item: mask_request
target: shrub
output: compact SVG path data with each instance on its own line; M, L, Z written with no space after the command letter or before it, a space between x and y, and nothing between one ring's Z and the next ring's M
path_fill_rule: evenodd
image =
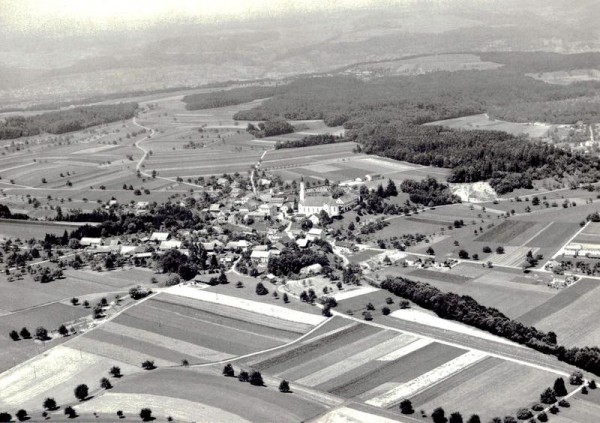
M549 411L553 414L557 414L559 411L558 406L557 408L554 404L550 409Z
M536 404L531 407L533 409L531 410L538 411L542 411L545 407L541 404L538 403Z
M570 407L570 403L565 399L561 399L558 404L560 406L564 408L568 408Z
M255 290L257 295L266 295L269 293L268 289L264 287L264 286L260 281L256 286L256 290Z
M249 380L249 376L248 372L245 371L241 371L238 376L238 380L241 382L248 382Z
M64 414L68 416L70 418L75 418L77 415L76 411L70 406L69 406L64 409Z
M264 382L261 373L258 371L254 371L250 374L249 383L255 386L263 386Z
M36 339L44 341L48 339L48 330L43 327L38 327L36 330Z
M402 414L412 414L414 413L414 409L413 408L412 403L409 399L405 399L400 403L399 407Z
M538 415L538 420L541 422L546 422L548 421L548 417L546 413L544 412L543 412Z
M578 371L576 371L572 373L569 378L569 381L571 385L582 385L583 383L583 376L582 372Z
M227 377L233 377L235 376L235 372L233 366L230 364L226 364L224 367L223 371L223 375Z
M556 396L564 396L568 393L566 389L565 383L563 378L557 378L554 383L554 385L553 389Z
M152 420L152 413L151 409L147 408L142 408L144 409L141 409L139 414L140 418L144 421L148 421Z
M282 380L279 386L279 391L283 393L289 393L290 391L290 387L288 381L284 380Z
M100 382L101 389L102 388L107 390L112 388L112 385L109 379L107 378L102 378Z
M74 393L75 397L81 401L83 401L87 398L89 393L89 389L87 385L83 384L80 384L75 388Z
M44 408L51 411L56 409L57 408L57 404L55 400L52 398L49 397L44 400L43 405Z
M516 415L518 419L523 420L529 419L529 418L533 417L533 413L529 409L525 408L522 408L518 410Z
M151 360L147 360L143 362L141 366L146 370L152 370L156 368L155 364L154 366L154 361Z
M552 388L547 388L540 396L541 402L544 404L551 404L555 402L556 402L556 397L555 393Z
M28 414L26 410L22 409L21 409L17 411L16 416L19 421L26 421L28 418Z
M116 378L120 378L122 376L120 367L114 366L109 370L110 375L111 375Z

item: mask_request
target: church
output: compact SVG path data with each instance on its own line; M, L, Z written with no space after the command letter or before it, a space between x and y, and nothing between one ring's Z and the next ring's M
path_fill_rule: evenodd
M314 214L318 215L321 211L325 211L330 217L338 216L342 213L354 207L358 202L358 196L350 193L345 193L341 196L337 198L333 198L329 192L324 192L306 193L304 182L300 182L300 196L298 206L298 212L308 216Z

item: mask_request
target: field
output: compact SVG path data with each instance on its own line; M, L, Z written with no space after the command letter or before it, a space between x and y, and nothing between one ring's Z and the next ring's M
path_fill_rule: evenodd
M550 131L555 125L540 123L520 123L508 122L491 118L486 114L475 115L432 122L426 125L441 125L452 129L483 130L490 130L507 132L514 135L519 135L524 134L534 138L543 138L548 136Z
M81 412L99 411L109 413L121 408L128 415L138 412L143 405L150 404L153 411L162 416L171 416L182 421L247 422L265 422L277 415L277 421L288 422L302 421L313 417L325 411L326 407L316 399L309 399L297 394L283 394L278 391L276 385L267 381L267 387L254 387L247 383L241 383L235 378L226 378L221 375L221 368L201 368L196 369L165 369L136 375L120 383L114 390L78 407Z
M437 407L442 407L447 410L454 410L460 405L462 415L478 414L482 421L486 422L497 416L514 415L518 408L527 407L539 401L539 393L547 386L551 386L556 378L555 374L490 357L487 357L461 372L446 379L432 388L417 395L412 399L415 410L424 409L428 414Z
M353 153L356 143L338 143L316 146L284 149L269 151L264 156L261 167L267 170L271 170L285 180L297 180L303 177L321 181L327 179L331 181L352 181L358 178L365 180L365 176L375 174L400 182L405 179L422 179L429 175L443 179L450 173L447 169L428 167L396 161L381 157L359 153Z

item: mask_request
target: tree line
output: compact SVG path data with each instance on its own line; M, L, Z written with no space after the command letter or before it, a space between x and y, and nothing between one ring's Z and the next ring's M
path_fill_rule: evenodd
M188 95L183 97L183 102L186 102L186 110L197 110L215 108L236 105L253 101L258 99L270 97L277 92L277 87L272 87L254 86L252 87L246 87L203 93Z
M544 332L515 320L509 318L495 308L483 306L471 297L450 292L443 292L427 283L417 282L401 277L389 277L381 283L381 287L422 307L433 311L441 318L458 321L529 347L543 353L553 355L560 360L600 376L600 347L576 347L568 348L559 344L555 332Z
M82 106L64 110L48 112L27 117L23 116L10 116L0 122L0 139L12 139L27 136L37 135L41 133L61 134L69 132L81 130L92 126L109 123L134 117L139 104L133 102L128 103L124 103L105 105Z

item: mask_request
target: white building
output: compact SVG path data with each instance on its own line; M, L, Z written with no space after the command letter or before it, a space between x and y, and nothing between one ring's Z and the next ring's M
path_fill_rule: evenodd
M334 199L328 192L306 195L304 183L301 181L300 188L300 195L298 207L298 213L309 216L312 214L318 214L322 211L324 211L331 217L337 216L355 206L358 201L358 197L355 195L346 193L339 197Z

